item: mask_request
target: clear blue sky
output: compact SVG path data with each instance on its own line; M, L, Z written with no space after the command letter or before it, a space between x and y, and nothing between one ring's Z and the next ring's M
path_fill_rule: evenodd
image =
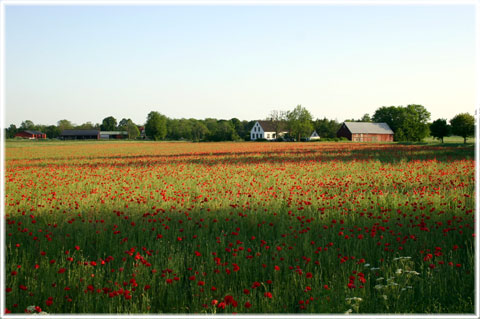
M451 118L459 112L474 112L475 90L474 56L475 52L474 5L412 6L337 6L327 5L305 6L22 6L7 5L6 10L6 111L5 125L18 124L28 119L37 124L54 124L62 118L77 124L87 122L100 123L104 117L129 118L139 124L145 123L148 112L154 110L173 118L238 118L242 120L264 119L271 110L292 110L298 103L310 110L314 117L336 119L359 118L365 113L372 115L378 107L394 105L422 104L432 113L432 119Z

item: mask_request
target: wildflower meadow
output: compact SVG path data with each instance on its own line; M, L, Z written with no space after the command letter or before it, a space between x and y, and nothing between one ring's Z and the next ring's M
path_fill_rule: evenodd
M87 142L6 142L4 225L5 229L5 296L7 313L89 314L98 313L174 314L227 313L263 314L272 313L370 313L474 313L475 169L473 145L415 145L356 143L214 143L99 141Z

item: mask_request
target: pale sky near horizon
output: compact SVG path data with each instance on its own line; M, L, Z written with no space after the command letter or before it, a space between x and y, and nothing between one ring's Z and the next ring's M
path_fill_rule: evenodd
M6 89L5 104L5 126L30 120L37 124L56 124L58 120L67 119L76 124L88 122L100 123L104 117L130 118L137 124L145 123L148 112L154 110L172 118L206 118L252 120L265 118L273 110L292 110L298 103L307 108L315 118L344 119L359 118L366 113L372 114L381 106L423 104L431 114L431 120L442 118L450 119L456 114L466 112L473 114L475 105L475 7L471 5L427 5L337 6L329 5L297 6L165 6L26 6L6 5L5 16Z

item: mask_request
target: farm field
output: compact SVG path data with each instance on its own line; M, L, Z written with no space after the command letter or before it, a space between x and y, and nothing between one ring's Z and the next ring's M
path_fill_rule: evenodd
M5 170L5 292L7 312L63 314L69 313L317 313L321 314L344 313L453 313L470 314L474 313L475 169L473 145L451 146L343 143L255 143L95 142L7 142Z

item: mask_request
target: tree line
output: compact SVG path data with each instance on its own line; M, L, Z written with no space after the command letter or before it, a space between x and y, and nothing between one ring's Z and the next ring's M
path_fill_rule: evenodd
M208 118L201 120L191 118L172 119L156 111L151 111L147 116L146 123L142 125L136 124L130 119L123 118L119 122L112 116L104 118L101 123L86 122L80 125L76 125L65 119L58 121L56 125L36 125L30 120L23 121L18 129L13 123L6 130L6 138L13 138L17 132L32 130L40 131L46 134L48 138L58 138L64 129L94 129L104 131L127 131L129 139L136 139L140 137L140 129L145 128L145 137L154 140L224 141L250 141L250 132L256 121L249 121L233 118L228 120L222 119ZM373 115L365 114L360 119L348 119L344 122L352 121L361 122L386 122L393 131L395 141L421 141L426 137L430 135L437 138L443 142L443 138L452 134L463 137L466 143L466 138L474 135L475 118L467 113L458 114L447 123L447 119L438 119L430 123L430 114L424 106L415 104L404 106L383 106L377 109ZM281 132L288 132L284 137L285 139L300 141L308 138L315 130L322 139L335 139L342 122L325 118L314 120L310 112L304 107L298 105L290 111L272 110L265 120L272 122L277 138Z

